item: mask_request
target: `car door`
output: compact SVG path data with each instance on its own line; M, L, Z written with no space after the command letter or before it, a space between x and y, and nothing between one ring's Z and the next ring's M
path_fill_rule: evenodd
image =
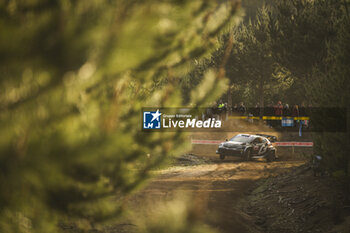
M252 143L253 149L252 153L255 155L258 155L261 147L261 142L262 142L260 137L257 137L257 139L256 137Z
M266 153L268 145L268 141L266 139L262 138L261 137L261 142L259 150L258 155L262 155Z

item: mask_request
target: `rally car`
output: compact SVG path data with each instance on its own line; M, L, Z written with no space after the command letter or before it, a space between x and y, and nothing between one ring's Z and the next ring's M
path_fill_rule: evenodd
M232 138L220 144L216 152L222 160L227 156L240 156L243 160L247 161L253 158L265 158L267 162L275 161L277 157L276 154L276 148L271 143L278 140L275 136L259 134L254 135L246 134L238 134Z

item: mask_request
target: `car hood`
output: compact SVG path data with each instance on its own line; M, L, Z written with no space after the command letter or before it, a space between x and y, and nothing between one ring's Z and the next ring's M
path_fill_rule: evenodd
M228 141L227 141L223 143L224 148L225 147L232 148L238 147L239 148L243 146L244 145L246 144L242 142Z

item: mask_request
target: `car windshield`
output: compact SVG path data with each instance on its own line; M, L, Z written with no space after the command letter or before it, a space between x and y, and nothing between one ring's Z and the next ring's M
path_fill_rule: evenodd
M242 142L246 143L251 142L254 138L247 136L238 135L230 139L230 141L238 142Z

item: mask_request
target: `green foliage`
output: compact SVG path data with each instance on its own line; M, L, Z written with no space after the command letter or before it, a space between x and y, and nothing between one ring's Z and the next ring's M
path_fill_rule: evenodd
M246 0L242 1L242 8L243 8L245 13L244 22L246 23L250 21L255 21L257 13L262 6L266 5L270 5L274 3L274 0L263 0L265 1L257 0Z
M340 1L313 1L293 0L291 1L278 1L272 9L270 20L274 26L270 32L272 40L272 53L275 60L277 62L287 69L294 78L294 81L291 86L292 91L288 91L300 104L303 100L315 107L344 107L350 109L349 92L350 86L349 77L349 54L350 56L349 44L350 38L349 33L350 25L346 5ZM349 177L350 160L348 155L349 147L349 126L345 133L314 133L315 152L323 155L325 164L329 170L335 174L344 174ZM339 119L326 115L313 115L312 118L313 124L322 126L328 125L339 120ZM347 116L343 116L349 123L349 111Z
M271 20L275 26L271 34L272 40L272 48L274 59L283 67L287 68L293 75L295 80L288 93L289 96L293 95L293 100L297 103L308 102L307 94L307 84L314 81L310 79L310 73L315 66L324 71L325 59L327 55L327 43L335 39L339 25L339 19L344 13L344 9L340 1L334 0L306 1L302 0L285 0L281 1L276 1L272 10Z
M324 0L315 1L295 0L272 1L269 6L260 8L256 14L256 19L246 22L235 30L235 38L237 42L234 47L233 54L227 66L227 73L230 78L234 95L240 98L237 102L242 100L254 105L258 99L272 100L276 97L281 98L283 102L299 104L304 102L316 107L344 107L348 109L347 115L343 116L349 123L350 95L349 97L350 83L349 77L350 73L349 67L350 61L350 27L348 1ZM331 133L314 133L315 152L323 155L325 164L332 174L339 174L343 177L350 177L349 138L349 125L345 132ZM340 119L325 115L312 116L313 124L326 126Z
M199 200L185 198L181 195L178 194L178 197L174 200L163 205L158 206L152 209L149 217L144 218L140 218L140 231L146 233L158 233L162 232L175 233L213 233L217 231L208 226L203 224L202 220L203 216L203 203Z
M252 106L259 102L261 107L266 103L270 103L274 100L275 96L281 97L281 92L289 88L293 82L293 78L289 71L276 62L273 56L273 40L272 35L275 26L271 20L271 11L268 6L263 6L257 10L255 19L240 25L234 31L235 44L229 61L226 66L227 74L230 79L232 84L239 86L238 91L247 90L242 95L245 102ZM235 100L236 103L242 100Z
M191 96L194 103L197 103L197 105L204 106L208 106L208 103L219 98L221 96L222 92L227 90L227 80L223 79L215 80L215 72L212 70L210 70L206 73L205 73L203 81L193 90L191 92ZM216 91L211 91L211 90L215 90Z
M325 59L326 63L324 65L326 70L324 71L320 68L315 68L311 75L313 82L308 85L309 90L308 95L315 105L320 106L342 107L347 109L347 116L342 116L347 122L345 132L331 133L321 133L313 135L316 143L316 151L324 155L326 167L337 177L346 177L346 182L349 182L350 176L350 158L348 152L350 148L349 144L350 138L349 128L350 116L349 112L350 106L350 95L348 90L350 90L350 82L349 78L350 72L349 66L350 50L349 44L350 36L350 24L347 17L344 15L338 18L338 22L340 26L335 40L329 42L327 48L327 55ZM315 120L315 123L322 125L323 124L329 124L329 122L336 122L340 120L331 116L323 115L321 116L314 116Z
M63 219L94 224L112 219L121 213L123 197L142 184L149 176L149 170L161 164L169 154L179 154L185 147L185 137L177 132L166 134L157 133L149 134L141 133L141 106L181 106L181 94L177 86L181 77L191 70L191 61L206 58L219 46L217 36L231 27L239 5L234 1L228 1L224 4L213 1L149 1L138 2L126 0L114 1L48 1L42 0L4 1L0 3L0 75L0 207L0 232L58 232L56 224ZM221 89L208 89L200 96L215 98ZM221 86L226 82L220 79L212 72L207 80ZM195 105L203 103L200 97L191 102ZM83 228L89 227L83 223Z
M345 1L312 1L294 0L290 1L278 1L271 10L270 23L274 25L270 31L273 58L295 78L290 88L295 91L289 91L289 95L292 95L300 104L303 100L315 107L344 107L349 109L350 105L349 96L350 85L349 78L349 60L350 54L349 45L350 37L349 33L350 25ZM335 174L343 174L349 178L350 159L348 154L349 148L349 127L344 125L346 133L314 133L315 152L321 154L324 158L324 162L328 170ZM328 125L339 120L331 116L324 115L311 116L314 125ZM349 123L349 111L347 116L343 116Z
M233 53L227 66L227 74L231 81L233 95L239 98L235 102L244 101L251 105L255 105L258 101L265 104L280 100L292 104L299 104L303 102L308 102L307 94L307 84L313 81L310 75L314 67L326 72L327 43L335 39L341 26L339 20L346 13L341 1L323 1L284 0L282 1L271 1L255 10L249 2L245 3L248 8L253 8L255 18L252 16L235 30L235 39L238 43L234 45Z

